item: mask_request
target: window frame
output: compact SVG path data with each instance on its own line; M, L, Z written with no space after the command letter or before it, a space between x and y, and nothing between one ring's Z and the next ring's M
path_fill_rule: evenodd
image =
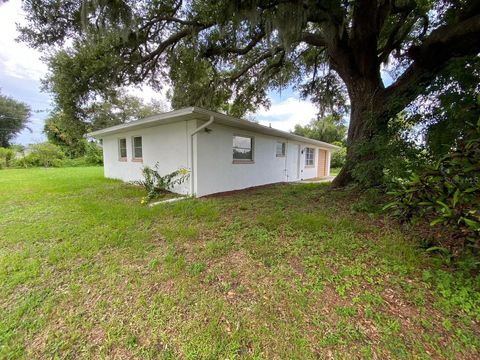
M132 136L132 161L142 162L143 160L143 137L140 135L136 136ZM135 151L136 149L135 144L135 140L136 138L140 138L141 140L141 147L140 147L142 155L141 157L136 157Z
M310 147L306 147L305 150L305 157L304 166L310 168L315 167L315 152L316 154L315 148ZM310 160L310 158L308 155L310 149L311 151L311 164L306 162L308 161L306 160Z
M276 158L277 157L285 157L286 155L286 149L287 145L286 142L282 141L277 141L275 147ZM281 147L282 151L279 155L278 150L278 145L281 144L282 148Z
M117 141L118 147L118 160L121 161L127 161L128 152L127 145L127 138L118 138L118 143ZM125 151L125 155L123 158L122 153L122 147L121 145L122 139L125 143L125 148L124 146Z
M255 137L250 135L240 134L233 134L232 137L232 163L235 164L249 164L254 163L255 149ZM233 151L235 147L233 143L236 137L246 138L250 138L250 143L251 159L235 159L234 157L234 153Z

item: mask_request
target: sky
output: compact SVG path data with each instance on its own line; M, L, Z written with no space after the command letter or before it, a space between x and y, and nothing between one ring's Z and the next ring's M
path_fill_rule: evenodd
M32 110L29 126L29 130L22 131L15 139L14 143L26 145L45 141L46 137L43 133L44 120L52 108L52 101L50 95L41 91L41 80L48 72L47 66L41 61L42 55L39 51L28 47L25 43L20 43L15 40L19 35L16 29L16 23L24 24L25 22L20 0L11 0L5 3L0 2L0 89L1 93L28 104ZM286 131L292 130L296 124L305 125L316 116L317 111L314 105L307 100L300 100L298 95L291 89L286 89L280 93L274 92L270 93L271 106L267 109L261 108L255 113L250 115L248 119L254 119L261 124ZM142 98L147 102L153 99L159 99L168 104L165 92L159 93L147 87L131 89L131 93Z

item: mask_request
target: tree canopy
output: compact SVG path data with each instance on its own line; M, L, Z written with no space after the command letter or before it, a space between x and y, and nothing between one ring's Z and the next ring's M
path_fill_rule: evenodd
M29 106L21 102L4 95L0 94L0 147L9 147L14 137L27 127L28 122L31 112Z
M473 0L371 0L339 1L325 0L191 1L161 0L152 2L93 0L29 0L24 2L28 23L21 31L23 40L36 47L69 45L59 66L51 65L53 77L69 79L68 84L76 84L63 102L74 108L121 85L147 83L159 89L167 81L171 81L173 106L198 105L240 116L268 103L267 91L292 86L317 104L322 115L346 113L349 103L350 119L347 143L347 163L335 181L338 186L353 181L354 167L376 159L383 150L371 148L369 154L359 149L377 136L387 132L389 122L430 86L439 73L455 58L477 55L480 50L480 2ZM385 87L380 72L386 67L395 69L393 83ZM372 179L381 179L381 165L364 168Z
M322 141L330 143L340 142L344 142L346 139L346 134L347 130L346 126L342 124L341 120L338 117L331 115L323 118L314 119L309 122L306 126L296 125L293 132L298 135Z
M70 112L61 110L61 106L51 113L45 122L44 131L47 135L49 141L61 147L67 155L74 157L84 155L86 148L86 143L84 140L85 133L96 130L140 119L163 112L167 109L162 102L155 100L149 103L145 103L142 99L122 92L118 92L107 100L103 99L92 102L81 108L83 117L80 119ZM63 90L57 95L64 96Z
M417 100L412 103L408 113L409 121L420 126L420 130L425 139L425 145L435 159L442 157L464 139L466 133L480 118L480 57L472 57L467 59L456 59L448 65Z

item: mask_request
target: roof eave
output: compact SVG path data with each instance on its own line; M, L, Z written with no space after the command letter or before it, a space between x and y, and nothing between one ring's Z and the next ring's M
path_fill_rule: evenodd
M276 136L310 144L320 147L335 150L341 148L335 145L301 136L280 130L265 126L260 124L239 119L232 116L197 107L189 107L153 116L130 123L118 125L100 130L88 133L87 136L98 138L102 138L104 136L117 133L131 129L139 129L152 126L156 126L158 121L176 118L180 121L185 116L194 114L203 115L207 117L213 116L235 124L242 128L248 128L264 132L268 135Z
M341 148L335 145L324 142L317 140L308 138L277 129L265 126L254 122L250 122L246 123L246 120L242 120L231 116L196 107L194 107L193 112L209 116L221 117L227 119L236 123L240 126L246 126L266 131L272 133L269 135L274 135L285 138L296 140L300 142L304 142L321 147L337 150Z
M88 133L87 132L87 136L98 138L106 135L113 134L126 130L134 128L142 128L152 126L156 126L155 123L161 120L176 118L176 117L180 118L183 116L191 114L194 112L194 107L189 107L151 116L146 118L129 123L123 124L118 125L95 131Z

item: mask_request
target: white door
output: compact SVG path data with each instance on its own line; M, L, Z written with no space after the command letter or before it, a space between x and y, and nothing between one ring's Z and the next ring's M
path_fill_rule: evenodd
M294 181L299 180L300 176L299 177L300 165L300 146L296 144L289 143L287 149L287 164L286 168L287 172L287 177L286 181Z

